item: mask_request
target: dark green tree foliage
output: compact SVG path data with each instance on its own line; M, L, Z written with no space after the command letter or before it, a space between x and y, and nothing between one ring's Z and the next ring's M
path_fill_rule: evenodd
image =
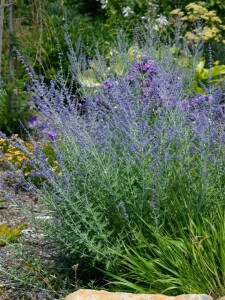
M86 14L88 13L95 17L98 15L96 14L102 14L101 6L99 1L87 0L80 0L82 1L76 0L67 0L65 1L64 2L64 6L67 7L71 7L77 10L79 13Z

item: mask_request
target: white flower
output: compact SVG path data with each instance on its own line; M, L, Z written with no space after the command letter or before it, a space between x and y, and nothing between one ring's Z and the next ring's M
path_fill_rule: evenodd
M128 5L127 7L123 7L122 10L123 14L125 17L129 17L130 15L134 13Z
M169 24L165 16L161 16L161 14L156 20L156 21L158 24L159 28L161 28L168 25Z
M107 6L108 2L108 0L100 0L100 4L101 2L101 6L104 10ZM98 1L99 1L99 0L96 0Z

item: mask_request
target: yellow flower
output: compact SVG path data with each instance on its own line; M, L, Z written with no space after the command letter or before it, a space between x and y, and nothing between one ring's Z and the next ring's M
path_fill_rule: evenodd
M13 158L12 154L8 153L6 153L5 156L8 160L12 160Z
M187 32L185 35L185 39L191 42L193 42L197 40L196 34L195 36L192 32Z
M172 14L176 15L180 13L181 11L181 9L177 9L173 10L169 13L171 14L174 15Z
M17 150L15 152L14 150L14 155L21 155L22 154L21 151Z
M24 161L24 158L23 157L19 157L16 159L20 162Z
M213 26L214 27L210 28L207 26L206 25L203 29L202 34L204 41L208 41L210 39L215 38L215 40L219 40L220 36L221 35L217 35L221 32L220 31L217 27Z

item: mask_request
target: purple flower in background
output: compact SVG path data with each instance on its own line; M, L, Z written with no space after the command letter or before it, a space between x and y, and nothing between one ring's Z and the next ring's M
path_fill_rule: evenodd
M140 62L136 62L133 64L132 71L135 73L139 73L141 69L140 64Z
M149 59L145 56L142 56L142 61L138 61L134 62L130 70L130 74L128 76L128 82L132 83L136 82L139 83L143 90L144 98L148 96L150 92L152 92L154 88L152 86L151 90L149 87L151 87L153 83L154 77L158 74L157 69L153 60ZM137 79L137 81L135 80L133 79Z
M47 132L48 136L51 140L53 140L57 137L57 133L56 132L52 130L48 130Z
M147 76L149 77L145 79L143 83L145 86L150 86L153 80L152 76Z
M134 63L132 69L131 69L135 74L136 72L136 74L140 72L144 73L148 73L147 72L151 74L152 75L156 75L157 73L157 72L154 62L150 59L146 60L148 61L144 60L146 61L136 62Z
M29 118L28 122L28 126L32 129L36 127L40 124L40 120L35 116L33 116Z
M41 129L44 133L45 131L46 133L47 127L43 122L41 125Z
M192 99L192 102L191 102L193 106L198 106L204 103L206 99L206 96L204 95L199 95Z
M82 103L78 102L77 104L77 108L78 110L83 108L81 107L83 106Z
M143 93L145 97L150 95L151 93L151 91L152 93L154 89L151 87L147 87L143 89Z
M112 87L112 82L109 82L111 81L107 79L107 81L106 79L103 83L103 87L107 89L110 89L108 88Z
M150 60L148 60L142 67L142 71L146 72L150 69L152 65Z
M142 69L143 73L144 72L150 71L156 74L156 69L154 65L154 62L153 61L149 59L148 61L147 59L147 62L143 64Z
M190 106L189 107L189 102L185 99L181 102L181 106L184 111L186 111Z
M47 134L48 137L52 140L54 140L57 136L57 132L52 129L51 129L48 127L43 123L42 122L41 128L42 132L46 134Z
M128 80L131 84L134 80L134 76L133 75L129 75L128 78Z

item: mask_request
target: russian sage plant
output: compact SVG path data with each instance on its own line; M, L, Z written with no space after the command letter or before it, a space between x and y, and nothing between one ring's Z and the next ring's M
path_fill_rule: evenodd
M68 87L60 73L58 80L52 80L50 86L46 85L43 78L38 79L30 72L32 78L30 86L33 102L37 108L39 121L31 122L43 129L43 135L52 145L58 166L57 171L53 169L40 144L31 139L35 150L31 153L26 147L19 145L29 158L28 164L33 168L30 179L24 181L44 202L51 218L37 218L27 211L33 223L64 253L71 258L72 263L84 263L94 267L100 263L102 268L116 269L117 259L114 254L123 252L123 242L132 245L134 228L138 228L147 237L152 237L142 220L158 228L165 225L174 233L182 226L188 226L188 216L194 219L200 211L206 216L213 211L215 199L223 204L224 194L224 128L223 89L210 89L206 95L195 95L186 85L186 80L192 73L182 67L167 46L163 46L159 55L149 41L149 49L140 47L142 51L133 57L131 61L127 60L123 73L109 73L106 61L99 56L95 63L95 71L99 84L92 86L81 86L75 93L72 86ZM77 58L74 52L70 51L71 74L76 83L83 71L82 61L88 69L88 62ZM32 177L41 178L39 186L35 185Z

